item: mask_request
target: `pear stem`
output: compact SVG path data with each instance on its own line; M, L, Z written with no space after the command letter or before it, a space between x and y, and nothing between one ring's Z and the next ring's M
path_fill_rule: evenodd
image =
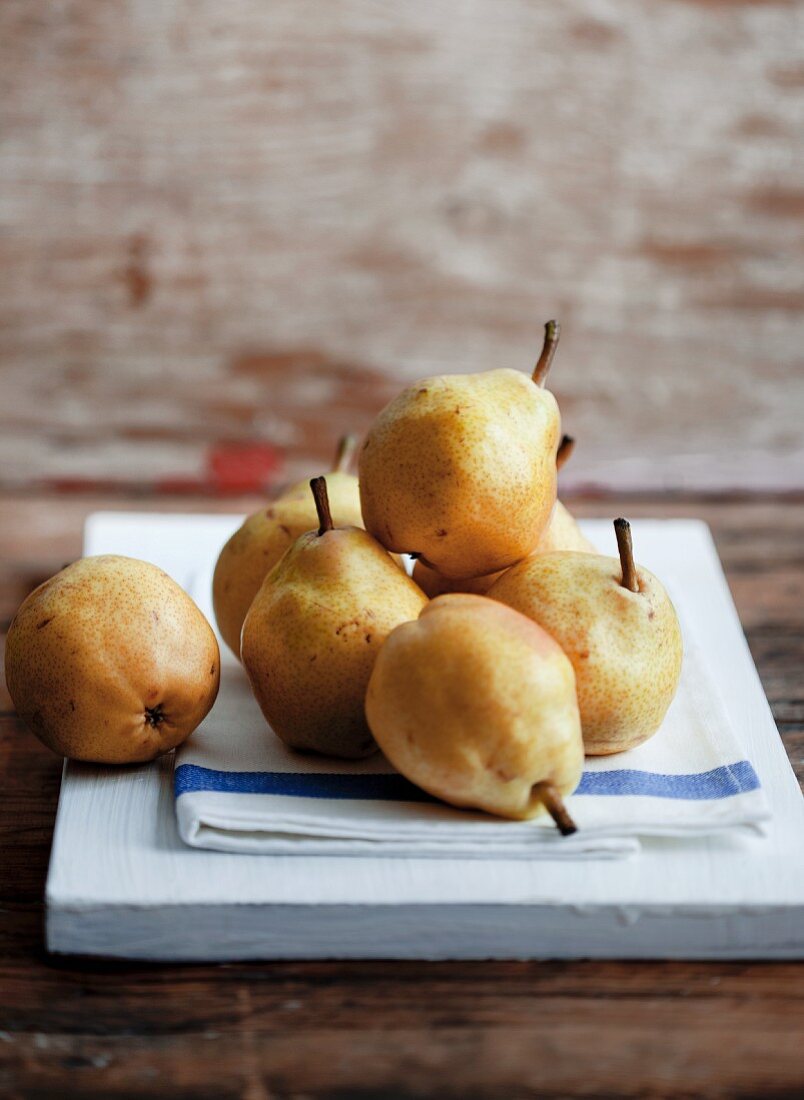
M545 333L543 347L538 361L533 372L532 379L539 386L543 386L551 366L560 336L560 324L554 320L550 320L545 325Z
M575 443L575 439L568 435L564 434L558 446L556 457L556 463L557 469L561 469L566 462L570 457L574 449Z
M624 517L613 520L622 570L622 587L636 593L640 592L636 566L634 560L630 523Z
M358 440L356 436L352 434L346 434L340 438L336 451L333 468L333 472L343 472L347 470L352 461Z
M554 821L562 836L567 836L577 832L577 827L566 808L560 793L552 782L544 781L533 786L531 796L542 803Z
M320 536L334 528L330 507L325 477L321 476L311 479L310 485L313 495L319 523L318 535Z

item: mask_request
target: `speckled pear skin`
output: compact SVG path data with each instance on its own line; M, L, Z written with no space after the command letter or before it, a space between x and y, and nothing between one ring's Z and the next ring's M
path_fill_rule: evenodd
M511 819L531 819L544 809L531 790L535 784L551 780L562 794L572 793L579 781L584 762L573 667L551 636L523 616L481 595L447 594L428 603L417 620L394 629L378 656L366 695L366 712L373 735L385 755L404 776L430 793L458 807L478 809Z
M337 514L344 514L357 517L356 520L344 520L344 525L362 526L358 479L355 475L342 470L335 470L326 474L328 497L333 516ZM313 515L315 515L315 510L311 503L310 488L310 478L289 485L278 497L278 500L287 501L300 500L311 505Z
M674 608L662 584L646 568L636 567L640 592L632 592L621 585L622 571L619 559L601 555L575 552L558 552L532 557L505 573L488 592L490 597L522 612L552 635L570 659L575 670L585 750L589 755L607 755L634 747L656 733L677 690L682 661L682 636Z
M597 552L592 544L582 533L575 519L561 501L557 500L548 526L532 554L536 554L564 550ZM504 574L505 570L479 577L459 579L446 578L420 560L414 564L413 578L429 598L433 599L440 595L458 592L478 594L486 594L494 583Z
M242 660L258 702L274 732L293 749L357 759L377 750L364 715L365 692L378 651L394 627L417 616L428 599L372 536L355 526L302 535L264 581L247 614L242 631Z
M559 499L557 501L549 523L533 553L541 554L559 551L581 551L597 553L596 548L583 534L576 520Z
M213 576L213 605L216 621L222 637L231 650L239 657L242 626L247 612L265 577L300 535L318 527L318 520L308 481L303 496L282 496L275 502L250 515L226 543L220 553ZM357 479L346 473L327 474L327 485L333 484L334 492L329 500L335 524L362 526Z
M8 689L20 715L51 750L73 759L111 765L149 761L183 742L211 709L218 691L220 674L219 649L213 630L195 603L166 573L149 563L121 556L105 555L82 559L70 565L33 591L20 606L9 631L4 662Z
M475 577L499 571L522 559L534 548L546 527L556 499L556 453L561 420L554 396L519 371L503 369L476 374L440 376L424 379L403 390L377 417L359 455L360 494L364 526L391 551L417 553L442 576L453 578Z

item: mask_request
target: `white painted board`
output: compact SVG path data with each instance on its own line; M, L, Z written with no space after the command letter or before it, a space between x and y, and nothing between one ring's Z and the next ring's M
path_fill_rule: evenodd
M792 958L804 955L804 803L771 716L707 528L696 520L638 521L634 530L638 559L680 591L738 735L767 792L774 814L767 837L746 845L713 838L691 842L647 840L636 859L585 863L359 858L244 855L186 848L177 835L173 800L171 757L137 768L105 769L69 763L65 768L47 887L47 944L51 951L161 960L336 957L443 958L525 957ZM85 552L118 552L153 560L182 582L212 560L240 517L109 514L89 518ZM614 551L609 521L587 521L583 529L603 550Z

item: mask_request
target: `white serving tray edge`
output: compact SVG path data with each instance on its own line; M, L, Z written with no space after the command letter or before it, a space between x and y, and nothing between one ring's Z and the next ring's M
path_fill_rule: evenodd
M693 520L641 520L634 524L638 558L650 569L694 590L695 625L731 719L767 792L774 814L768 837L746 848L716 838L690 843L650 840L639 857L621 862L538 863L408 859L251 856L187 849L177 836L172 791L172 757L139 768L107 769L71 764L65 766L46 893L47 947L53 952L164 960L226 960L258 958L792 958L804 956L804 802L774 724L707 527ZM189 545L194 560L211 559L241 517L100 513L88 519L85 551L127 553L154 561L179 579L187 574ZM608 521L586 521L583 526L600 548L613 552L613 536Z

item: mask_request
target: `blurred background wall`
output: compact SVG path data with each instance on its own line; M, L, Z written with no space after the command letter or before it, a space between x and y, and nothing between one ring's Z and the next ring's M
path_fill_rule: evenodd
M402 383L428 373L532 365L546 318L559 316L565 333L551 379L578 447L565 481L615 490L804 488L804 155L804 9L800 3L752 0L406 0L401 4L345 0L1 0L0 34L0 484L237 489L299 472L326 458L339 432L360 430Z

